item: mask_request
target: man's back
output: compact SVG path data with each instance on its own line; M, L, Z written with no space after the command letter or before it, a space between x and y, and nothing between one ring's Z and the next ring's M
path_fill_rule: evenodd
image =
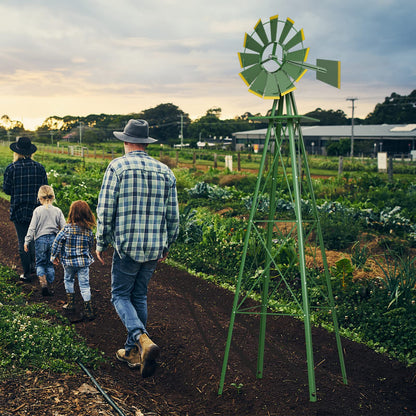
M176 186L176 180L171 170L165 165L149 156L143 151L133 151L110 162L104 177L97 209L97 246L104 249L110 242L121 257L127 255L136 261L141 262L161 258L170 245L176 238L178 230L179 220Z
M37 198L39 187L48 183L45 169L41 164L29 158L22 158L11 164L5 169L3 188L6 194L11 195L10 216L11 220L15 221L30 222L33 211L39 204Z

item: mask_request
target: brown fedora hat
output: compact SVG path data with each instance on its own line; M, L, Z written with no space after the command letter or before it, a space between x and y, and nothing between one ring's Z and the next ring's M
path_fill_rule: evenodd
M37 148L33 143L32 145L30 138L23 136L19 137L17 141L10 144L10 149L14 152L21 155L25 156L30 155L36 152Z
M113 133L116 138L125 142L147 144L156 142L157 140L153 138L149 137L149 127L147 121L143 120L130 119L125 127L123 132L118 132L114 131Z

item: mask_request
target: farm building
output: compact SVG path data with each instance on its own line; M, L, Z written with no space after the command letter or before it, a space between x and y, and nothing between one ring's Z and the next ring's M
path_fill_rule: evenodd
M364 153L368 155L374 155L379 152L386 152L390 155L410 155L411 151L416 149L416 124L398 125L354 125L354 144L356 144L354 153ZM332 142L339 141L343 139L351 139L352 129L351 125L326 126L314 125L306 125L301 127L303 138L307 151L311 154L318 154L325 155L327 146ZM267 129L260 129L233 133L233 144L235 150L241 150L254 147L262 150Z

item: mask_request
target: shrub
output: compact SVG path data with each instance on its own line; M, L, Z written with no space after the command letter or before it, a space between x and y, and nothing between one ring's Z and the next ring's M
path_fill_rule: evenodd
M326 248L332 250L340 250L348 247L355 242L362 228L362 222L349 212L337 211L335 212L327 212L321 213L320 218L321 227L324 243Z

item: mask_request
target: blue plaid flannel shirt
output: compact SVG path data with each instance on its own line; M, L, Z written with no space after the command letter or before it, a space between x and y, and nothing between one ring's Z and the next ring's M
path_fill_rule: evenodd
M49 184L44 166L30 158L23 158L7 166L4 173L3 189L6 194L11 196L10 203L10 220L17 222L30 222L32 217L33 211L39 204L37 196L40 186Z
M84 267L89 266L94 260L91 252L94 244L94 237L92 231L81 227L75 224L66 224L58 233L52 245L51 252L51 256L50 260L53 262L55 258L59 257L63 266Z
M121 257L128 256L138 262L143 262L162 258L169 250L170 245L176 240L179 228L179 213L176 186L176 178L170 169L165 165L151 157L145 151L134 151L111 161L105 173L98 201L97 214L96 249L101 252L105 250L110 243Z

